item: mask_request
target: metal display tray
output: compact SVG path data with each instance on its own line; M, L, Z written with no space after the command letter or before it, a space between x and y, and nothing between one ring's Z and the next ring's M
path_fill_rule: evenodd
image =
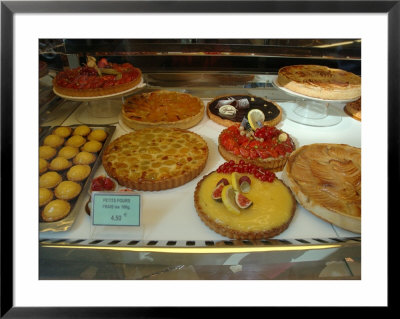
M55 232L60 232L69 230L73 226L80 211L84 203L85 198L92 179L98 168L101 163L101 157L105 148L109 143L115 130L115 126L93 125L87 125L92 129L103 129L107 132L108 136L104 142L101 151L97 155L96 161L91 165L91 172L90 174L83 183L81 192L78 197L70 202L71 206L71 210L69 214L64 218L58 221L51 222L47 222L41 221L39 216L39 232L46 232L50 231ZM47 127L45 131L47 133L40 136L39 145L42 145L45 137L58 126L52 127ZM74 128L79 125L69 125L69 127Z

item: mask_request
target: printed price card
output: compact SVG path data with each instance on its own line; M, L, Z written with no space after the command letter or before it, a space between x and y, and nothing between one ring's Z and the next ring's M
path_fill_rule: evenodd
M141 198L139 194L123 193L97 192L93 192L92 197L92 221L93 225L112 226L140 226L141 204Z

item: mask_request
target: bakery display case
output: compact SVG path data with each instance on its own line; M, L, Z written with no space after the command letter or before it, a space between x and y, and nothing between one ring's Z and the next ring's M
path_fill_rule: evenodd
M62 181L79 184L79 191L66 200L70 206L64 217L57 217L58 209L45 208L53 196L44 191L39 208L39 279L361 279L361 162L361 103L356 113L349 111L349 105L358 101L361 93L357 91L350 96L341 95L318 97L289 89L278 80L278 72L287 66L302 65L319 66L318 72L323 79L325 70L340 70L339 75L351 74L361 78L361 39L40 39L39 44L39 147L56 143L55 130L67 128L61 144L53 145L57 152L67 146L95 156L91 162L77 162L76 155L48 155L40 178L47 172L57 173L61 179L52 187L42 187L55 192ZM343 197L335 199L335 206L346 207L348 214L333 213L322 204L316 209L312 204L313 200L296 189L298 170L312 172L312 178L304 174L300 183L306 189L321 189L332 198L338 183ZM87 94L90 72L105 74L125 87L118 90ZM70 71L82 67L80 95L60 89ZM247 213L239 223L220 226L225 216L208 214L208 210L232 207L232 220ZM278 212L268 217L273 229L258 228L272 209ZM285 149L276 162L266 160L279 147ZM235 150L229 146L228 137L235 137L243 147ZM253 159L242 144L255 142ZM84 141L76 147L68 140L79 135ZM137 82L128 64L141 71ZM57 200L73 191L58 189ZM330 158L315 160L316 149ZM275 136L276 145L266 145ZM71 173L70 169L77 164L81 166ZM265 147L270 153L261 158ZM226 186L218 183L223 179L228 180ZM319 175L318 187L312 184ZM44 216L52 216L53 220L43 220ZM141 105L140 114L133 106ZM134 180L137 175L147 182ZM85 127L88 133L78 133ZM180 123L171 128L170 122ZM129 153L124 147L130 145Z

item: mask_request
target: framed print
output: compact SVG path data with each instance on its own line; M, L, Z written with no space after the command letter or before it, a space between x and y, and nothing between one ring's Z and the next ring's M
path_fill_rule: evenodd
M128 317L187 316L196 307L215 307L388 306L388 239L389 211L398 177L399 31L400 5L396 1L1 1L1 317ZM348 209L358 215L337 220L325 214L309 213L312 209L294 187L283 154L303 151L308 144L339 145L346 156L334 162L337 171L357 167L356 203ZM302 81L318 87L319 96L310 96L304 85L294 89L283 84L283 69L290 65L307 66L317 68L322 78L328 71L347 78L334 83L336 95L321 95L328 85L312 79ZM253 221L265 213L257 201L269 207L278 205L277 221L286 212L294 212L281 225L247 232L242 229L243 220L221 227L220 207L233 214L255 214ZM201 106L187 127L170 127L172 110L160 112L158 103L150 101L164 95L166 90L180 102L175 116L181 122L182 105ZM37 167L41 163L59 179L52 187L38 179ZM269 176L272 182L282 183L276 199L264 199ZM252 151L246 147L234 149L226 135L253 141ZM252 153L254 158L280 157L280 166L261 168L262 160L249 162ZM69 157L54 154L46 158L39 153L43 145L65 152L77 152ZM254 105L260 100L274 111L273 125L263 124L269 114ZM132 105L144 99L150 112L138 116ZM349 116L345 109L349 103L358 102L359 119ZM215 175L228 174L232 185L216 186ZM328 187L327 176L333 171L323 171L316 187ZM185 168L174 170L169 180L179 182L172 186L167 182L168 164ZM129 134L133 146L129 152L119 149ZM140 139L153 139L158 135L163 150ZM69 130L57 146L56 128ZM78 146L66 141L73 136L85 139ZM317 109L325 112L323 120L309 115ZM78 152L85 153L87 163L74 160ZM268 136L275 134L276 149L267 143ZM347 179L338 188L348 196ZM52 215L66 207L68 211L58 219ZM219 205L211 215L206 212L209 206ZM35 209L39 195L39 225ZM265 289L277 292L265 299ZM253 291L249 296L238 295L238 291ZM365 292L380 291L374 299ZM77 131L88 127L90 132L79 135ZM252 190L258 190L257 196L250 196ZM48 202L59 200L48 209ZM94 215L101 221L92 223ZM361 91L363 110L361 122ZM241 176L247 170L251 176Z

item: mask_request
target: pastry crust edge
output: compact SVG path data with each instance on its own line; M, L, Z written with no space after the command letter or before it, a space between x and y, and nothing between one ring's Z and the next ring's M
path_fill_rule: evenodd
M210 175L215 172L214 171L202 177L198 183L195 189L194 196L194 205L197 213L200 218L204 224L212 230L219 234L228 238L235 239L247 239L251 240L264 239L271 238L278 235L284 231L288 228L294 216L297 206L296 201L291 191L282 181L278 179L288 190L291 195L292 201L293 203L291 212L290 217L286 222L279 227L276 227L269 230L261 231L255 231L247 232L236 230L232 228L218 224L212 219L208 216L199 203L199 191L203 181Z

